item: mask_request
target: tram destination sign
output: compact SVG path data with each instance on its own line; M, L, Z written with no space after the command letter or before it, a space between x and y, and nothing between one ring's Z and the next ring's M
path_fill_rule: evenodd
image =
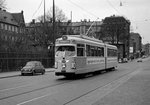
M64 43L62 44L66 43L70 43L70 40L60 40L59 43Z

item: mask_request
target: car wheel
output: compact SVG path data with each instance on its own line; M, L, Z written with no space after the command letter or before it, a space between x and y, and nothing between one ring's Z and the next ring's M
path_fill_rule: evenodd
M34 75L35 73L34 69L31 74Z
M45 70L43 70L42 75L46 74L45 73Z
M24 76L24 73L21 73L22 76Z
M114 66L116 67L112 67L114 68L111 70L116 71L117 71L117 66Z

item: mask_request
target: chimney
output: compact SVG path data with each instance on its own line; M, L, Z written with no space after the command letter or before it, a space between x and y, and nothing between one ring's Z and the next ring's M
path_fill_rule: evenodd
M23 15L23 10L21 12Z
M35 19L32 19L32 24L35 24Z

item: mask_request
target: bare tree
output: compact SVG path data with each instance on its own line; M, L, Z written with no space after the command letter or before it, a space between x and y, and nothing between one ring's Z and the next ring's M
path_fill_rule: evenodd
M56 5L55 10L55 21L58 22L63 22L68 21L68 20L64 12L62 11L64 10L59 9ZM47 21L51 21L52 22L53 13L53 9L51 6L50 10L48 10L45 16L45 20ZM38 21L42 21L43 23L44 19L44 16L42 15L38 17L37 20Z
M40 26L38 26L35 24L37 23L33 24L34 29L30 30L29 34L29 38L35 45L36 46L48 47L48 46L52 41L53 37L52 36L52 26L49 26L48 28L47 24L48 26L47 22L44 26L44 23L40 23Z
M0 0L0 8L6 9L6 0Z
M44 17L43 15L39 16L36 20L38 22L34 23L36 22L31 23L31 24L33 28L33 30L30 30L29 36L30 35L29 39L38 46L47 47L51 44L52 44L53 40L53 36L52 32L53 32L52 16L53 12L52 13L52 8L48 11L47 12L45 18L45 24L44 21ZM61 22L63 22L67 21L67 18L62 10L57 7L55 9L55 19L56 17L55 22L56 22L55 26L56 32L55 36L56 34L55 38L57 38L61 36L60 30L60 26Z

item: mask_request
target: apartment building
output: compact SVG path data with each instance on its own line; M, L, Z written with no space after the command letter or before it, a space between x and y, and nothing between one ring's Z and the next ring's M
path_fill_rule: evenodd
M25 24L23 12L22 10L20 13L12 13L5 11L7 10L2 10L0 7L0 42L4 44L0 44L0 50L5 51L9 50L13 50L14 48L13 44L14 46L16 43L17 42L22 42L26 41L25 38L26 40L25 35Z

